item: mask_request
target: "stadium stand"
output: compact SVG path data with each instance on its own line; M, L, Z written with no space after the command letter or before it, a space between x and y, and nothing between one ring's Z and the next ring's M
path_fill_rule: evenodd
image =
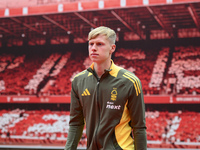
M55 77L54 78L55 80L54 85L49 88L50 95L69 95L71 90L71 81L73 77L74 76L79 72L85 69L83 64L84 58L81 53L76 55L78 56L70 58L65 66L63 66L63 67L59 74Z
M179 47L181 46L173 48L165 47L147 49L143 48L119 48L113 56L114 62L119 65L123 65L123 67L136 74L141 79L144 94L151 94L149 95L158 94L191 94L195 95L200 93L200 58L199 60L200 52L200 47L196 46ZM0 77L0 91L1 95L38 95L42 94L55 95L69 95L71 88L71 81L74 75L90 66L90 62L86 52L78 54L70 51L66 53L50 52L42 54L24 54L17 56L4 53L1 57L0 64L1 68ZM172 58L170 57L170 53L172 53Z
M198 73L199 73L200 69L200 58L199 60L200 52L200 47L189 46L187 47L175 47L175 51L174 51L172 60L171 65L169 68L168 74L172 74L176 76L175 77L176 83L174 87L175 87L177 93L181 93L182 94L186 93L191 94L195 94L200 93L199 89L200 87L200 77Z
M4 52L1 56L0 89L1 95L35 95L39 97L50 96L55 96L70 95L71 85L71 81L76 74L90 66L91 62L87 55L87 52L78 53L75 51L44 51L42 52L34 52L30 53L25 52L18 55ZM175 95L188 94L199 94L199 60L200 50L199 46L193 46L178 46L171 48L164 46L149 49L147 48L134 48L126 47L117 49L112 58L116 64L121 65L125 68L134 73L141 79L143 90L145 95L159 95L171 93ZM67 136L69 125L68 126L69 116L69 106L65 107L60 107L61 104L56 104L52 107L40 104L34 105L30 103L26 105L22 104L17 105L15 103L6 105L5 109L3 103L0 110L0 144L18 144L22 143L27 145L34 144L57 145L64 146ZM155 104L154 109L149 109L150 105L147 105L146 115L148 147L169 148L200 148L199 141L200 143L200 121L200 115L198 109L184 109L179 107L174 111L170 111L171 105L164 110L158 110L159 104ZM85 147L87 143L85 130L78 147ZM184 83L180 81L184 78ZM59 108L53 109L59 106Z
M1 121L0 126L0 144L14 144L18 143L31 144L38 144L59 145L63 145L65 144L69 127L69 111L52 111L48 109L34 110L28 110L20 109L8 110L2 109L4 110L0 110L0 117ZM200 129L200 114L196 112L184 112L180 111L175 112L161 111L146 111L147 133L148 147L163 146L159 143L164 143L170 147L176 144L176 147L181 147L180 142L185 148L188 147L188 143L192 143L195 145L191 145L190 148L199 147L200 137L199 139L200 132L199 127ZM85 129L79 145L80 146L86 146L86 140ZM191 131L195 128L195 132Z
M151 76L150 76L152 72L153 66L156 60L157 52L160 50L152 49L131 49L132 51L130 54L130 49L125 49L123 48L121 49L115 53L114 62L119 65L124 65L121 67L123 67L136 74L140 79L142 83L143 89L143 91L146 95L147 93L152 94L156 92L152 90L150 90L149 83Z
M27 0L5 0L0 2L0 98L0 146L14 146L18 145L47 146L59 146L63 149L68 135L71 82L75 75L90 66L91 62L88 57L87 46L87 35L90 30L96 26L104 25L113 28L117 33L117 49L112 58L116 64L121 66L136 74L141 80L145 99L147 131L148 148L163 148L200 149L200 114L199 110L200 102L200 49L199 36L200 38L199 25L200 14L199 12L200 4L199 0L168 0L164 1L156 0L139 0L137 1L127 0ZM85 130L79 143L79 147L85 148L87 140Z

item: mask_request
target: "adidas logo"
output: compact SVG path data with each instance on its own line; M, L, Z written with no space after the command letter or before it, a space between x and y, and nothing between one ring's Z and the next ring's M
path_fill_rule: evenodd
M82 96L89 96L90 94L90 93L87 88L86 88L84 92L83 91Z

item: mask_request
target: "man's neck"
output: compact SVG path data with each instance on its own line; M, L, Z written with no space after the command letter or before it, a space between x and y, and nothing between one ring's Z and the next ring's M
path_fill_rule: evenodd
M100 77L104 74L105 70L106 69L110 69L111 63L111 59L109 62L101 63L102 64L96 63L94 63L94 68L96 73L99 78L102 78Z

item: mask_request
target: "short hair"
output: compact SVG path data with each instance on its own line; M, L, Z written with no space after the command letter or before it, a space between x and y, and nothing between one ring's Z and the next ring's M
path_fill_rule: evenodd
M115 31L109 28L110 27L101 26L99 27L98 27L90 31L88 35L88 40L94 39L95 38L99 35L105 35L107 37L111 44L115 44L116 39L116 35Z

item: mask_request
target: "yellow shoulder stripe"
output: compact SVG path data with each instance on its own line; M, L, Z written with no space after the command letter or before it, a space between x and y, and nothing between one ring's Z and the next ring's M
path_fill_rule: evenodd
M75 78L81 75L85 74L86 71L83 71L74 76L73 81L74 79Z
M126 74L125 72L123 76L128 79L132 82L133 82L134 86L135 87L137 96L139 96L137 95L141 93L140 89L141 87L141 86L138 78L132 74L128 72L126 72Z
M89 71L88 76L94 75L90 72Z

